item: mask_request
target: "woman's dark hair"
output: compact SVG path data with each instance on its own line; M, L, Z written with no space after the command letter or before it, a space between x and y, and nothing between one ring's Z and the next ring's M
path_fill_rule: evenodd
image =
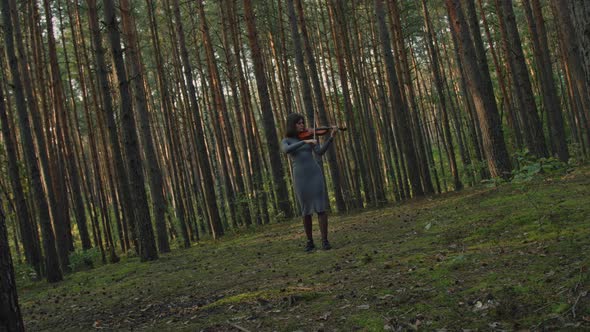
M290 113L287 117L286 121L285 132L285 136L288 137L293 137L291 138L297 137L298 132L297 131L296 125L299 121L304 119L304 118L301 114L295 113Z

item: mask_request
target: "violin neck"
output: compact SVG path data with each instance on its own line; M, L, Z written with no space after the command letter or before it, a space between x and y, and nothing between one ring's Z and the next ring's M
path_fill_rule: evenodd
M320 126L322 127L317 127L314 129L319 130L327 130L332 129L332 127L324 126ZM345 127L338 127L338 129L342 131L346 131L348 129Z

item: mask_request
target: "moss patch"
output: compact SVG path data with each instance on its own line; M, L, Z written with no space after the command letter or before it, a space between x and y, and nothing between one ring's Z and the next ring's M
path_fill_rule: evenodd
M581 168L567 175L524 183L505 184L494 188L480 187L352 214L332 216L329 221L334 250L303 253L304 235L299 220L245 230L216 241L204 241L186 250L178 249L154 262L142 263L135 257L122 257L122 262L66 275L66 281L53 285L28 280L23 266L17 271L20 300L27 330L91 330L98 327L117 330L233 331L243 329L252 331L293 330L311 331L325 329L370 331L391 330L449 330L590 329L590 168Z

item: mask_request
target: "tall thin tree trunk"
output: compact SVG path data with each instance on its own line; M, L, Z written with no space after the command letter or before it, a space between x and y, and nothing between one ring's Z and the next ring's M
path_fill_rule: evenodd
M482 0L478 0L482 21L488 44L494 65L498 84L500 88L502 99L503 109L507 111L507 122L514 135L516 147L520 149L524 146L521 128L517 118L515 109L509 88L507 76L503 70L503 66L498 58L494 45L494 43L487 19L484 10ZM479 26L478 19L475 12L475 7L471 1L466 1L467 5L467 16L471 27L478 27L471 32L475 31L479 34ZM480 56L485 55L485 52L477 46L479 42L475 42L478 59L482 72L487 69L488 71L487 60L484 62L480 62ZM481 37L475 34L474 39L481 41Z
M181 192L180 187L184 187L186 184L179 180L182 164L174 161L178 160L184 160L184 158L180 158L181 152L181 145L177 130L175 130L173 124L174 120L170 94L168 80L164 72L162 53L157 23L154 12L155 10L153 0L147 0L147 7L150 24L150 28L156 61L158 82L162 97L161 103L164 114L165 129L171 149L171 158L173 158L172 174L173 188L172 193L176 198L176 212L178 215L178 220L183 238L183 244L185 248L190 247L190 238L188 234L186 215L185 213L184 196Z
M145 180L135 119L132 106L131 94L129 88L129 82L122 53L120 35L115 14L114 0L104 0L104 18L108 33L114 63L116 71L121 102L121 119L127 163L127 168L129 176L129 182L133 196L132 202L136 215L136 225L139 244L139 253L142 261L154 260L158 258L158 254L154 238L151 218L145 188Z
M552 9L558 23L559 29L559 34L562 47L566 56L565 62L567 61L573 84L573 87L576 91L583 109L579 110L584 113L586 120L585 127L590 127L590 116L585 115L590 115L590 95L588 92L590 89L584 73L584 66L582 58L580 54L580 46L576 38L576 34L567 5L567 1L559 0L551 0Z
M354 206L359 208L363 207L363 198L361 192L361 185L365 194L365 200L369 199L370 188L368 188L369 183L367 178L368 172L365 160L362 156L361 138L362 130L359 123L355 118L355 114L353 108L352 95L353 93L350 88L350 76L349 71L352 71L352 61L345 61L345 57L351 52L346 51L349 49L345 23L344 13L342 11L343 2L331 0L327 0L328 5L334 43L334 47L340 78L340 84L344 101L344 113L347 125L349 123L349 135L351 136L354 165L354 170L352 173L352 181L356 184L352 186L354 191Z
M505 46L505 50L517 97L519 111L524 124L523 128L526 146L532 154L538 157L546 157L548 154L544 138L541 122L539 118L525 61L520 36L516 25L516 21L512 5L512 0L495 0L498 16L500 29Z
M240 38L241 34L238 29L239 23L233 0L227 0L229 12L232 43L235 54L235 61L238 79L238 86L243 107L243 113L242 118L244 123L252 124L252 126L246 126L245 130L246 144L250 153L250 159L252 175L254 205L256 217L256 223L260 224L268 212L265 206L266 202L261 199L263 192L263 185L260 150L256 146L254 138L257 135L256 122L253 116L251 91L246 78L240 55L242 54L242 44ZM285 102L290 104L291 102L287 94Z
M35 239L36 231L33 225L33 220L25 200L25 195L23 187L20 181L20 176L18 164L17 149L16 141L14 141L12 132L16 128L10 129L9 124L8 113L4 101L4 87L0 87L0 123L2 126L2 136L4 145L6 149L8 168L8 174L10 178L16 209L16 215L18 220L20 233L23 244L26 259L28 264L32 266L37 274L41 276L42 268L42 258L41 253L35 246ZM4 52L0 53L0 63L4 63Z
M407 91L411 115L415 128L416 145L418 150L418 156L422 156L420 159L420 167L425 194L430 194L434 193L434 188L428 167L427 154L426 148L420 125L421 121L418 116L419 112L418 106L416 102L416 95L412 81L410 68L404 40L400 10L398 4L398 0L389 1L391 12L393 18L392 29L395 33L393 35L396 47L399 51L400 55L400 65L404 78L399 80L403 82Z
M250 216L249 206L241 206L247 210L238 215L237 210L238 206L237 201L237 197L241 197L245 191L244 178L240 164L234 133L227 108L227 104L224 96L220 73L216 63L208 25L205 16L205 9L202 0L198 0L197 4L201 25L203 41L205 48L207 63L211 80L211 86L213 90L214 104L217 111L217 118L219 126L214 127L220 145L226 153L221 153L224 161L231 172L235 188L228 199L228 203L233 214L234 223L243 216ZM229 157L234 158L232 163Z
M495 177L509 178L511 169L510 161L502 133L501 123L492 89L486 88L492 86L489 76L489 72L481 72L478 65L473 42L461 7L460 0L444 0L451 20L451 29L455 30L463 63L466 67L465 73L467 77L467 82L472 94L482 131L484 147L491 175Z
M123 33L126 40L126 52L129 57L129 76L132 77L131 83L134 93L136 112L139 117L139 129L143 143L143 148L145 152L145 161L144 166L148 168L150 191L154 213L154 217L157 233L158 248L161 253L170 252L170 247L165 223L166 201L163 191L163 183L162 174L155 151L154 142L151 131L145 89L143 83L143 74L139 54L137 37L135 31L135 21L131 11L132 9L128 0L120 0L120 8L121 12ZM149 220L149 227L151 230L151 221Z
M443 82L441 75L441 64L438 59L438 52L435 46L434 33L433 33L428 10L425 0L422 0L422 7L424 14L425 25L426 29L427 45L429 53L435 82L435 87L439 98L442 120L442 131L446 141L445 148L449 162L455 190L461 190L463 186L460 179L453 142L451 134L450 123L444 91Z
M251 0L244 0L244 11L248 34L248 38L252 53L252 58L254 65L254 70L257 84L258 94L260 101L263 120L264 132L269 150L273 184L274 189L279 200L278 204L279 210L285 218L290 218L295 215L289 199L288 192L284 177L284 172L279 153L279 141L273 116L273 113L268 92L268 86L260 49L258 38L258 34Z
M6 219L3 209L2 199L0 196L0 331L15 332L25 331L22 317L18 300L17 289L7 232ZM2 105L4 100L0 100Z
M194 126L196 126L198 132L195 138L196 142L199 166L200 166L207 211L209 216L209 224L214 238L222 237L224 233L220 218L216 200L212 176L211 167L207 154L204 139L204 128L202 127L201 116L198 104L196 90L194 85L193 76L185 41L183 25L181 20L179 0L174 0L173 11L176 22L177 34L180 50L180 55L184 71L190 101L190 105L193 110L193 116L195 120Z
M56 198L60 206L58 207L59 213L54 215L54 228L56 235L58 253L60 257L61 266L63 271L69 271L69 257L71 238L70 221L67 204L61 201L65 199L67 201L66 175L70 165L71 157L70 149L71 145L68 133L69 127L66 118L65 104L62 81L57 58L56 44L54 36L53 22L53 18L51 14L51 8L48 0L44 0L45 17L47 24L47 34L50 71L50 75L52 107L55 118L55 143L57 146L57 160L54 161L54 165L57 166L59 177L53 177L55 182L54 187L56 194Z
M537 69L539 73L543 99L547 116L547 125L549 129L549 138L552 144L554 152L562 162L567 162L569 158L569 154L567 146L566 137L560 105L555 84L553 77L552 66L547 38L547 34L539 0L532 0L532 7L530 0L522 0L533 43L534 53Z
M397 105L394 109L394 119L400 123L400 134L403 141L402 145L404 154L406 158L410 184L412 188L412 194L415 196L421 196L425 193L422 188L414 143L410 129L410 122L407 116L408 112L408 108L402 99L397 77L394 67L394 61L390 46L390 39L385 20L383 4L382 0L374 0L375 12L377 19L377 25L382 45L382 50L386 66L387 80L392 105Z
M586 77L586 83L590 86L590 3L586 0L571 0L567 2L569 8L569 12L572 19L572 24L574 27L576 38L578 42L580 50L580 55ZM586 110L587 115L590 116L590 110Z
M19 121L20 132L23 143L23 149L33 189L38 216L40 221L43 238L43 246L45 257L45 265L48 282L54 282L61 281L63 277L60 269L58 256L55 244L55 236L51 224L50 213L46 195L44 191L34 146L29 117L22 84L18 61L15 50L13 28L12 24L4 24L6 51L11 72L16 100L16 105ZM2 14L4 22L13 22L12 18L14 11L10 7L9 0L2 0ZM18 22L16 16L14 22Z

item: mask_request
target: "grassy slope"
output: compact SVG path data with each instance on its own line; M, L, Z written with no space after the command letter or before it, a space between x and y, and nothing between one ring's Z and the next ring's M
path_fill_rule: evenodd
M333 251L302 252L303 232L299 222L271 225L213 242L205 242L188 250L176 250L155 262L139 263L136 257L119 263L69 275L66 281L56 285L19 281L21 304L28 330L93 330L97 327L123 329L219 331L245 329L252 331L269 330L364 330L368 331L447 328L453 330L464 328L483 330L533 328L590 328L590 277L588 271L590 260L590 169L585 168L563 177L533 183L504 185L497 188L478 188L357 214L331 217Z

